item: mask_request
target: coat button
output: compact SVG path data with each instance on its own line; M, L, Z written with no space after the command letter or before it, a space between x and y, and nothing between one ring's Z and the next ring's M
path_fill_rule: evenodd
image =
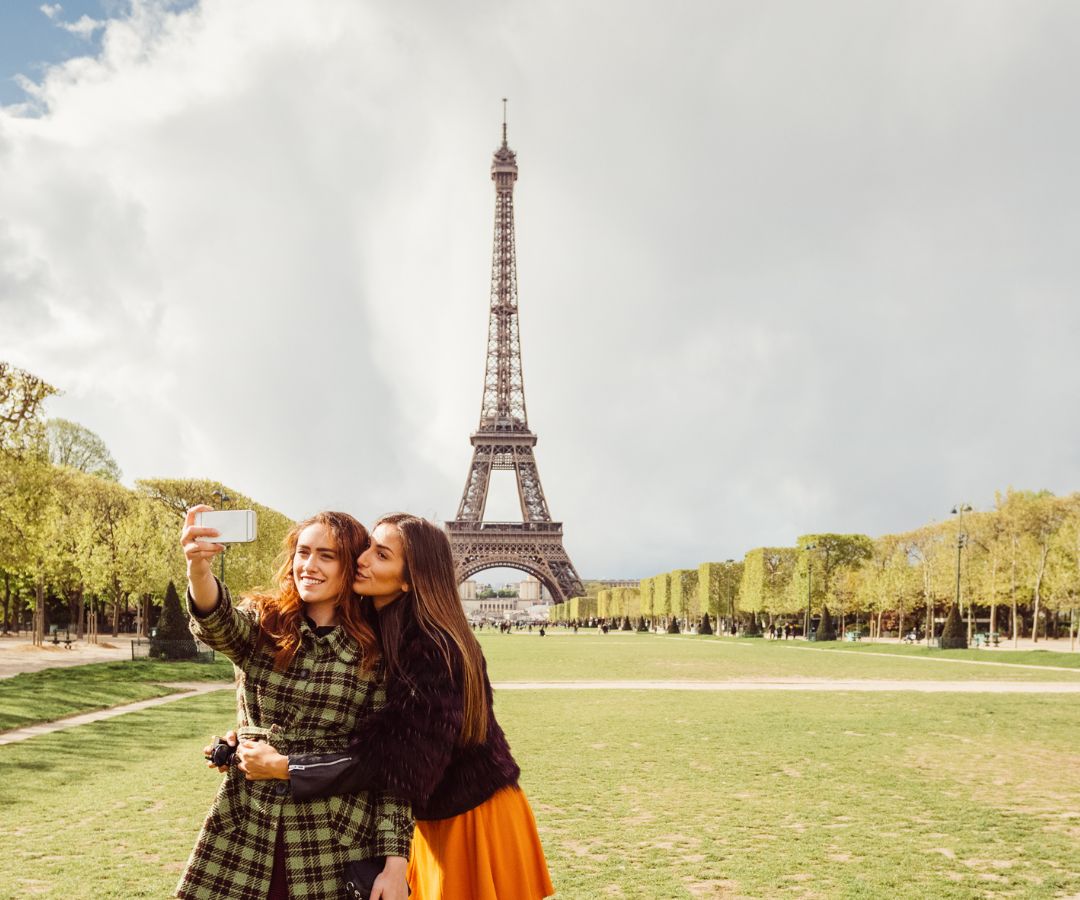
M299 673L299 677L303 679L308 679L311 674L310 670L307 668L303 668Z
M288 791L288 783L283 782L276 784L274 789L275 793L279 796L284 796Z

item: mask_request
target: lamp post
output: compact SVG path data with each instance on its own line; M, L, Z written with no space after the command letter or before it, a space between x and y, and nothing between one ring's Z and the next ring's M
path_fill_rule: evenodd
M730 633L735 635L735 588L732 577L732 572L729 568L728 573L730 583L729 588L729 601L731 625L730 628ZM734 564L734 559L725 560L725 565L730 566Z
M221 490L216 490L211 493L219 500L220 506L223 510L232 498ZM225 550L223 549L220 559L220 579L223 587L225 583Z
M812 617L812 558L810 553L817 549L817 545L812 543L803 548L807 551L807 577L808 581L806 621L804 633L805 639L809 642Z
M965 503L959 503L951 509L951 514L958 516L957 551L956 576L956 587L955 600L959 612L961 608L961 556L963 548L966 544L966 535L963 530L963 513L972 511L972 507ZM971 617L969 613L968 641L971 641Z

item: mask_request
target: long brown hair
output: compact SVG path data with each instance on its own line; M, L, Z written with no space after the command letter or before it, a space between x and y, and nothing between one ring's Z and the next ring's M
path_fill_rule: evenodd
M377 642L372 628L364 619L358 598L353 592L354 572L357 558L368 547L370 540L367 530L363 524L347 513L323 511L294 525L284 539L279 566L275 575L276 592L249 595L245 600L259 611L260 641L267 640L274 648L274 669L281 672L288 667L297 652L300 642L300 628L303 606L293 575L293 562L300 533L311 524L322 524L331 532L342 567L342 583L337 599L337 607L341 626L358 642L363 651L361 666L369 671L378 655Z
M458 678L453 658L458 655L461 660L462 691L464 699L463 722L459 742L467 747L486 741L488 722L488 709L484 678L484 658L480 647L465 617L458 591L450 543L442 529L423 518L405 513L396 513L381 517L375 525L386 524L396 527L402 539L405 561L403 578L409 589L405 594L379 611L380 642L389 675L403 677L399 657L401 634L410 618L414 619L425 634L436 644L445 660L451 679Z

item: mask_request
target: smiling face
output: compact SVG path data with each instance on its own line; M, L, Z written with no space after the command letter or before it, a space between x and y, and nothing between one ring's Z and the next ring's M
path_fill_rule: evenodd
M298 536L296 548L293 555L293 577L301 600L306 604L336 602L341 592L345 568L333 533L326 525L316 522L304 528Z
M359 557L354 589L357 593L372 598L377 609L389 603L409 588L404 576L405 564L404 546L400 533L395 525L383 522L372 531L370 547Z

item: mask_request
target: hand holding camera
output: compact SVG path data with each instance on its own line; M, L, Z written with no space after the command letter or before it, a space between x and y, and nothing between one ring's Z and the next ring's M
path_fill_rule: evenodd
M237 738L234 732L229 731L224 738L214 735L211 745L203 748L203 753L209 768L216 768L221 772L225 772L235 761L235 756L238 744Z

